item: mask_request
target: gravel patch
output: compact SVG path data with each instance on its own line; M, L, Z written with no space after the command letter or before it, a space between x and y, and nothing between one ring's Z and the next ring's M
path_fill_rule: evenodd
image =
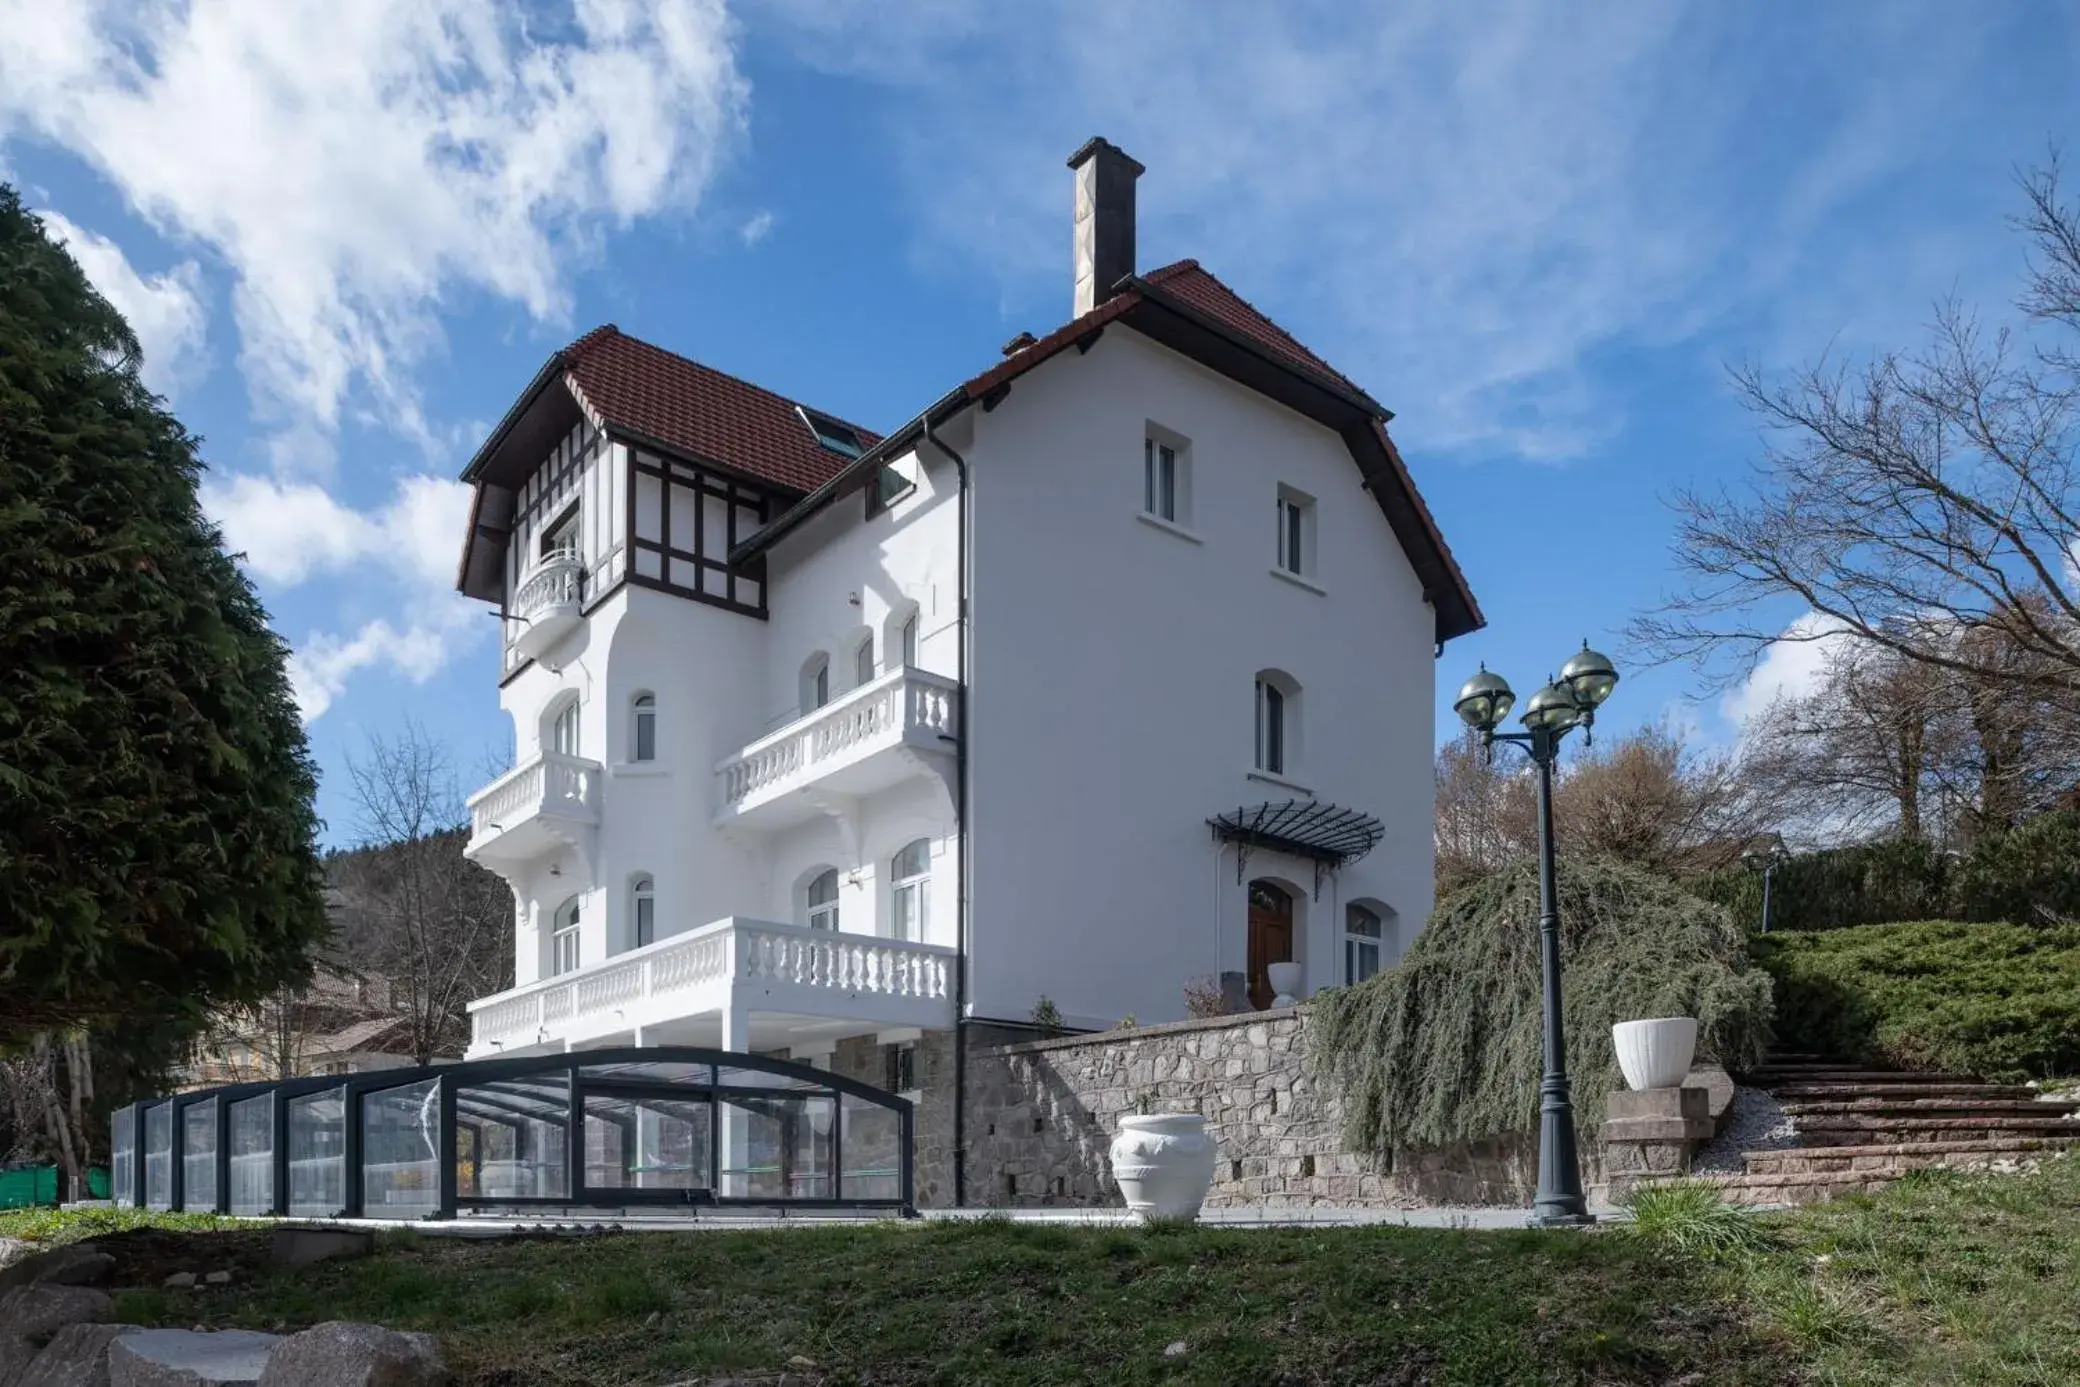
M1743 1152L1783 1149L1799 1145L1794 1122L1783 1114L1781 1105L1767 1090L1742 1086L1736 1089L1727 1125L1720 1135L1704 1146L1693 1160L1693 1174L1742 1174L1745 1168L1741 1158Z

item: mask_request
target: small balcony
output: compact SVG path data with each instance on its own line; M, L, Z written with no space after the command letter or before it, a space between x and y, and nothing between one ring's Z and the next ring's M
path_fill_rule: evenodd
M546 557L517 585L506 614L519 628L510 636L508 666L541 656L581 624L586 571L583 560L576 552L558 549Z
M783 829L822 811L819 800L828 795L863 796L922 775L949 775L957 728L958 682L905 665L892 670L722 760L716 767L720 794L717 825Z
M495 870L501 865L526 861L559 847L577 847L589 865L598 819L603 768L596 762L554 752L544 752L470 797L471 835L465 854Z
M644 1027L693 1034L686 1024L708 1017L718 1029L721 1015L733 1008L785 1018L855 1022L866 1026L943 1028L952 1025L952 949L943 946L731 917L564 974L472 1002L471 1058L620 1037ZM757 1036L760 1044L785 1043L777 1032Z

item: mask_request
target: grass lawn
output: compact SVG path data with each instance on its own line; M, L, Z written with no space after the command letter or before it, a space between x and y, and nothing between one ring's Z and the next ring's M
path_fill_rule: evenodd
M341 1317L438 1331L465 1384L640 1384L792 1371L811 1383L1681 1383L1845 1383L2065 1384L2080 1380L2080 1161L2063 1160L2030 1177L1917 1176L1883 1195L1759 1220L1761 1239L1739 1234L1690 1252L1679 1222L1654 1236L1390 1229L1075 1229L1003 1222L474 1241L402 1232L386 1236L376 1257L284 1273L262 1269L264 1234L247 1229L115 1232L110 1218L49 1221L34 1230L49 1240L92 1235L138 1267L140 1287L120 1294L117 1317L135 1322L285 1328ZM157 1290L156 1280L173 1266L239 1268L234 1285L195 1292ZM21 1236L29 1221L0 1214L0 1234Z

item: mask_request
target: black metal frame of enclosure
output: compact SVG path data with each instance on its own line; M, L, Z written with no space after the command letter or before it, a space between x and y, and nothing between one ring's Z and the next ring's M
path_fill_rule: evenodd
M111 1168L113 1201L141 1208L148 1206L148 1113L169 1105L170 1136L167 1208L186 1207L187 1115L197 1106L214 1104L214 1198L209 1211L232 1214L232 1108L254 1098L267 1098L272 1163L268 1215L291 1215L291 1104L303 1097L339 1092L343 1105L341 1208L307 1217L383 1217L365 1210L363 1150L368 1096L438 1082L438 1191L418 1218L454 1218L460 1210L516 1208L775 1207L840 1210L881 1209L914 1216L913 1106L881 1088L804 1065L743 1053L695 1047L624 1047L227 1085L140 1101L116 1112L113 1123L129 1122L129 1176ZM745 1110L809 1099L829 1101L828 1176L829 1196L758 1196L721 1193L724 1106ZM592 1186L587 1183L586 1122L613 1122L626 1137L631 1118L589 1108L590 1098L672 1106L688 1112L706 1107L706 1187L647 1188ZM562 1129L565 1195L468 1195L461 1193L461 1130L471 1127L472 1172L481 1185L485 1122L519 1129L499 1113ZM845 1163L848 1100L892 1113L897 1125L895 1169L847 1172ZM887 1197L843 1197L847 1179L884 1180L893 1173L896 1193ZM634 1069L625 1077L598 1072L619 1066L676 1066L687 1072L673 1079ZM514 1081L541 1079L541 1094L519 1091Z

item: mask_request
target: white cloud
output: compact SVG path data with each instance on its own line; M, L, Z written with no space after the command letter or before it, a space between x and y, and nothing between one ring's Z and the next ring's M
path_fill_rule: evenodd
M1986 29L1883 7L1805 17L1795 29L1740 10L1647 6L1556 7L1531 0L1377 6L1164 0L1129 6L1039 7L933 0L929 9L775 0L764 10L814 64L901 87L889 115L926 229L919 258L995 278L1035 331L1066 315L1070 300L1068 151L1102 133L1148 165L1139 190L1141 265L1196 255L1399 412L1406 437L1426 447L1557 459L1581 454L1623 427L1623 399L1598 372L1598 353L1686 339L1729 316L1773 318L1743 340L1773 337L1792 314L1801 356L1877 299L1921 317L1931 296L1978 266L1905 264L1960 223L1985 231L1985 205L1957 196L1913 227L1842 236L1859 198L1942 157L1968 158L1996 186L2027 147L1996 147L1971 120L1988 75ZM2062 20L2033 27L2033 44L2067 46L2080 28Z
M740 229L740 236L747 247L755 246L762 242L770 233L775 223L775 216L770 210L762 210L747 220Z
M206 247L230 271L244 366L262 421L300 437L294 456L333 434L350 393L365 387L378 411L407 434L424 433L411 367L439 344L438 311L460 294L485 293L553 321L568 310L560 265L591 250L600 229L664 211L690 211L738 132L747 95L721 0L573 0L565 15L524 14L495 0L275 0L0 2L0 132L31 131L87 160L168 237Z
M114 241L80 227L53 210L37 212L49 236L63 244L89 280L127 320L143 351L141 374L147 385L158 394L173 396L179 387L199 380L207 368L203 353L207 314L201 298L201 271L192 259L158 275L141 275Z
M343 419L394 431L434 457L451 452L451 432L420 403L415 368L442 349L441 314L486 296L561 326L569 308L568 268L596 257L604 234L642 217L691 214L740 135L748 98L723 0L572 0L523 8L491 0L72 0L0 0L0 137L39 137L86 161L154 228L225 272L253 411L278 475L212 478L204 502L262 584L288 588L339 576L336 630L318 629L299 645L291 670L307 718L319 717L357 672L379 668L423 682L487 623L451 589L467 503L458 483L408 475L373 509L347 505L329 479ZM75 253L146 339L148 365L174 356L197 296L194 262L133 289L113 245L74 232Z
M442 670L475 630L489 631L474 604L453 591L460 541L466 528L470 489L459 482L426 475L403 476L385 505L364 511L345 506L315 483L249 475L207 480L201 494L205 510L223 529L229 549L244 554L247 569L265 583L288 590L318 578L351 576L355 585L391 593L402 609L399 617L367 619L352 635L313 633L297 648L290 665L291 680L307 721L322 715L356 672L378 666L420 684Z
M1779 638L1768 646L1745 682L1728 692L1722 704L1722 713L1738 727L1769 708L1777 699L1798 699L1816 692L1830 656L1841 647L1841 622L1810 611L1790 624Z

